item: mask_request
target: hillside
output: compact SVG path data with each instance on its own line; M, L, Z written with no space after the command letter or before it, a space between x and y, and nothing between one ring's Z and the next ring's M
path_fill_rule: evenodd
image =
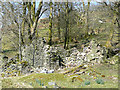
M120 23L120 18L119 11L120 2L102 2L95 5L90 2L85 2L75 3L71 2L59 3L51 3L53 2L43 3L41 0L36 8L36 2L22 2L10 3L12 2L1 3L3 7L4 7L2 11L3 16L1 35L2 33L2 40L0 36L0 42L2 45L0 55L0 67L1 71L0 86L2 83L2 88L110 88L117 89L119 84L118 80L118 76L120 51L119 35ZM43 16L45 14L46 18L39 19Z

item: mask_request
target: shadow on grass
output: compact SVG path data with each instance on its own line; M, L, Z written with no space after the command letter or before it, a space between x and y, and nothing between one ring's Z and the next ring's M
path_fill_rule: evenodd
M2 53L5 53L13 51L18 51L13 49L11 50L5 49L7 50L3 50Z

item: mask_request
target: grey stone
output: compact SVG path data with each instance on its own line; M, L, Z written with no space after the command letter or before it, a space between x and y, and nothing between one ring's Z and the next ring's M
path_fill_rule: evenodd
M48 85L52 86L53 84L55 87L56 83L54 82L48 82Z
M48 73L48 70L46 69L42 70L41 69L40 73Z
M48 73L49 74L50 73L54 73L54 70L48 70L47 74Z

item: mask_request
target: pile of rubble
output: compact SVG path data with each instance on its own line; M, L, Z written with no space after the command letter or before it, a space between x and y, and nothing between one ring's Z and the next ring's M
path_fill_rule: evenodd
M76 48L72 48L70 51L72 52L68 58L67 56L65 60L66 62L66 66L68 66L72 67L73 65L73 67L81 65L84 63L84 64L89 63L99 63L103 62L103 59L107 56L105 56L107 53L107 49L106 51L105 47L101 47L99 43L98 45L93 39L88 46L83 48L83 52L78 51Z
M19 75L33 73L33 72L36 73L44 73L49 74L50 73L54 73L55 70L53 69L49 70L45 68L41 68L37 67L36 68L30 65L27 65L27 63L25 67L25 64L26 63L21 63L20 65L20 63L16 61L16 63L6 62L6 63L2 65L2 74L1 72L2 77L16 76L20 76Z

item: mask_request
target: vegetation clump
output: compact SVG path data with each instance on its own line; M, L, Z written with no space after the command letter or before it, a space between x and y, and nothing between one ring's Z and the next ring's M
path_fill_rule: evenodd
M104 84L104 83L103 79L101 79L99 78L95 80L97 84Z
M90 81L85 81L85 85L90 85Z

